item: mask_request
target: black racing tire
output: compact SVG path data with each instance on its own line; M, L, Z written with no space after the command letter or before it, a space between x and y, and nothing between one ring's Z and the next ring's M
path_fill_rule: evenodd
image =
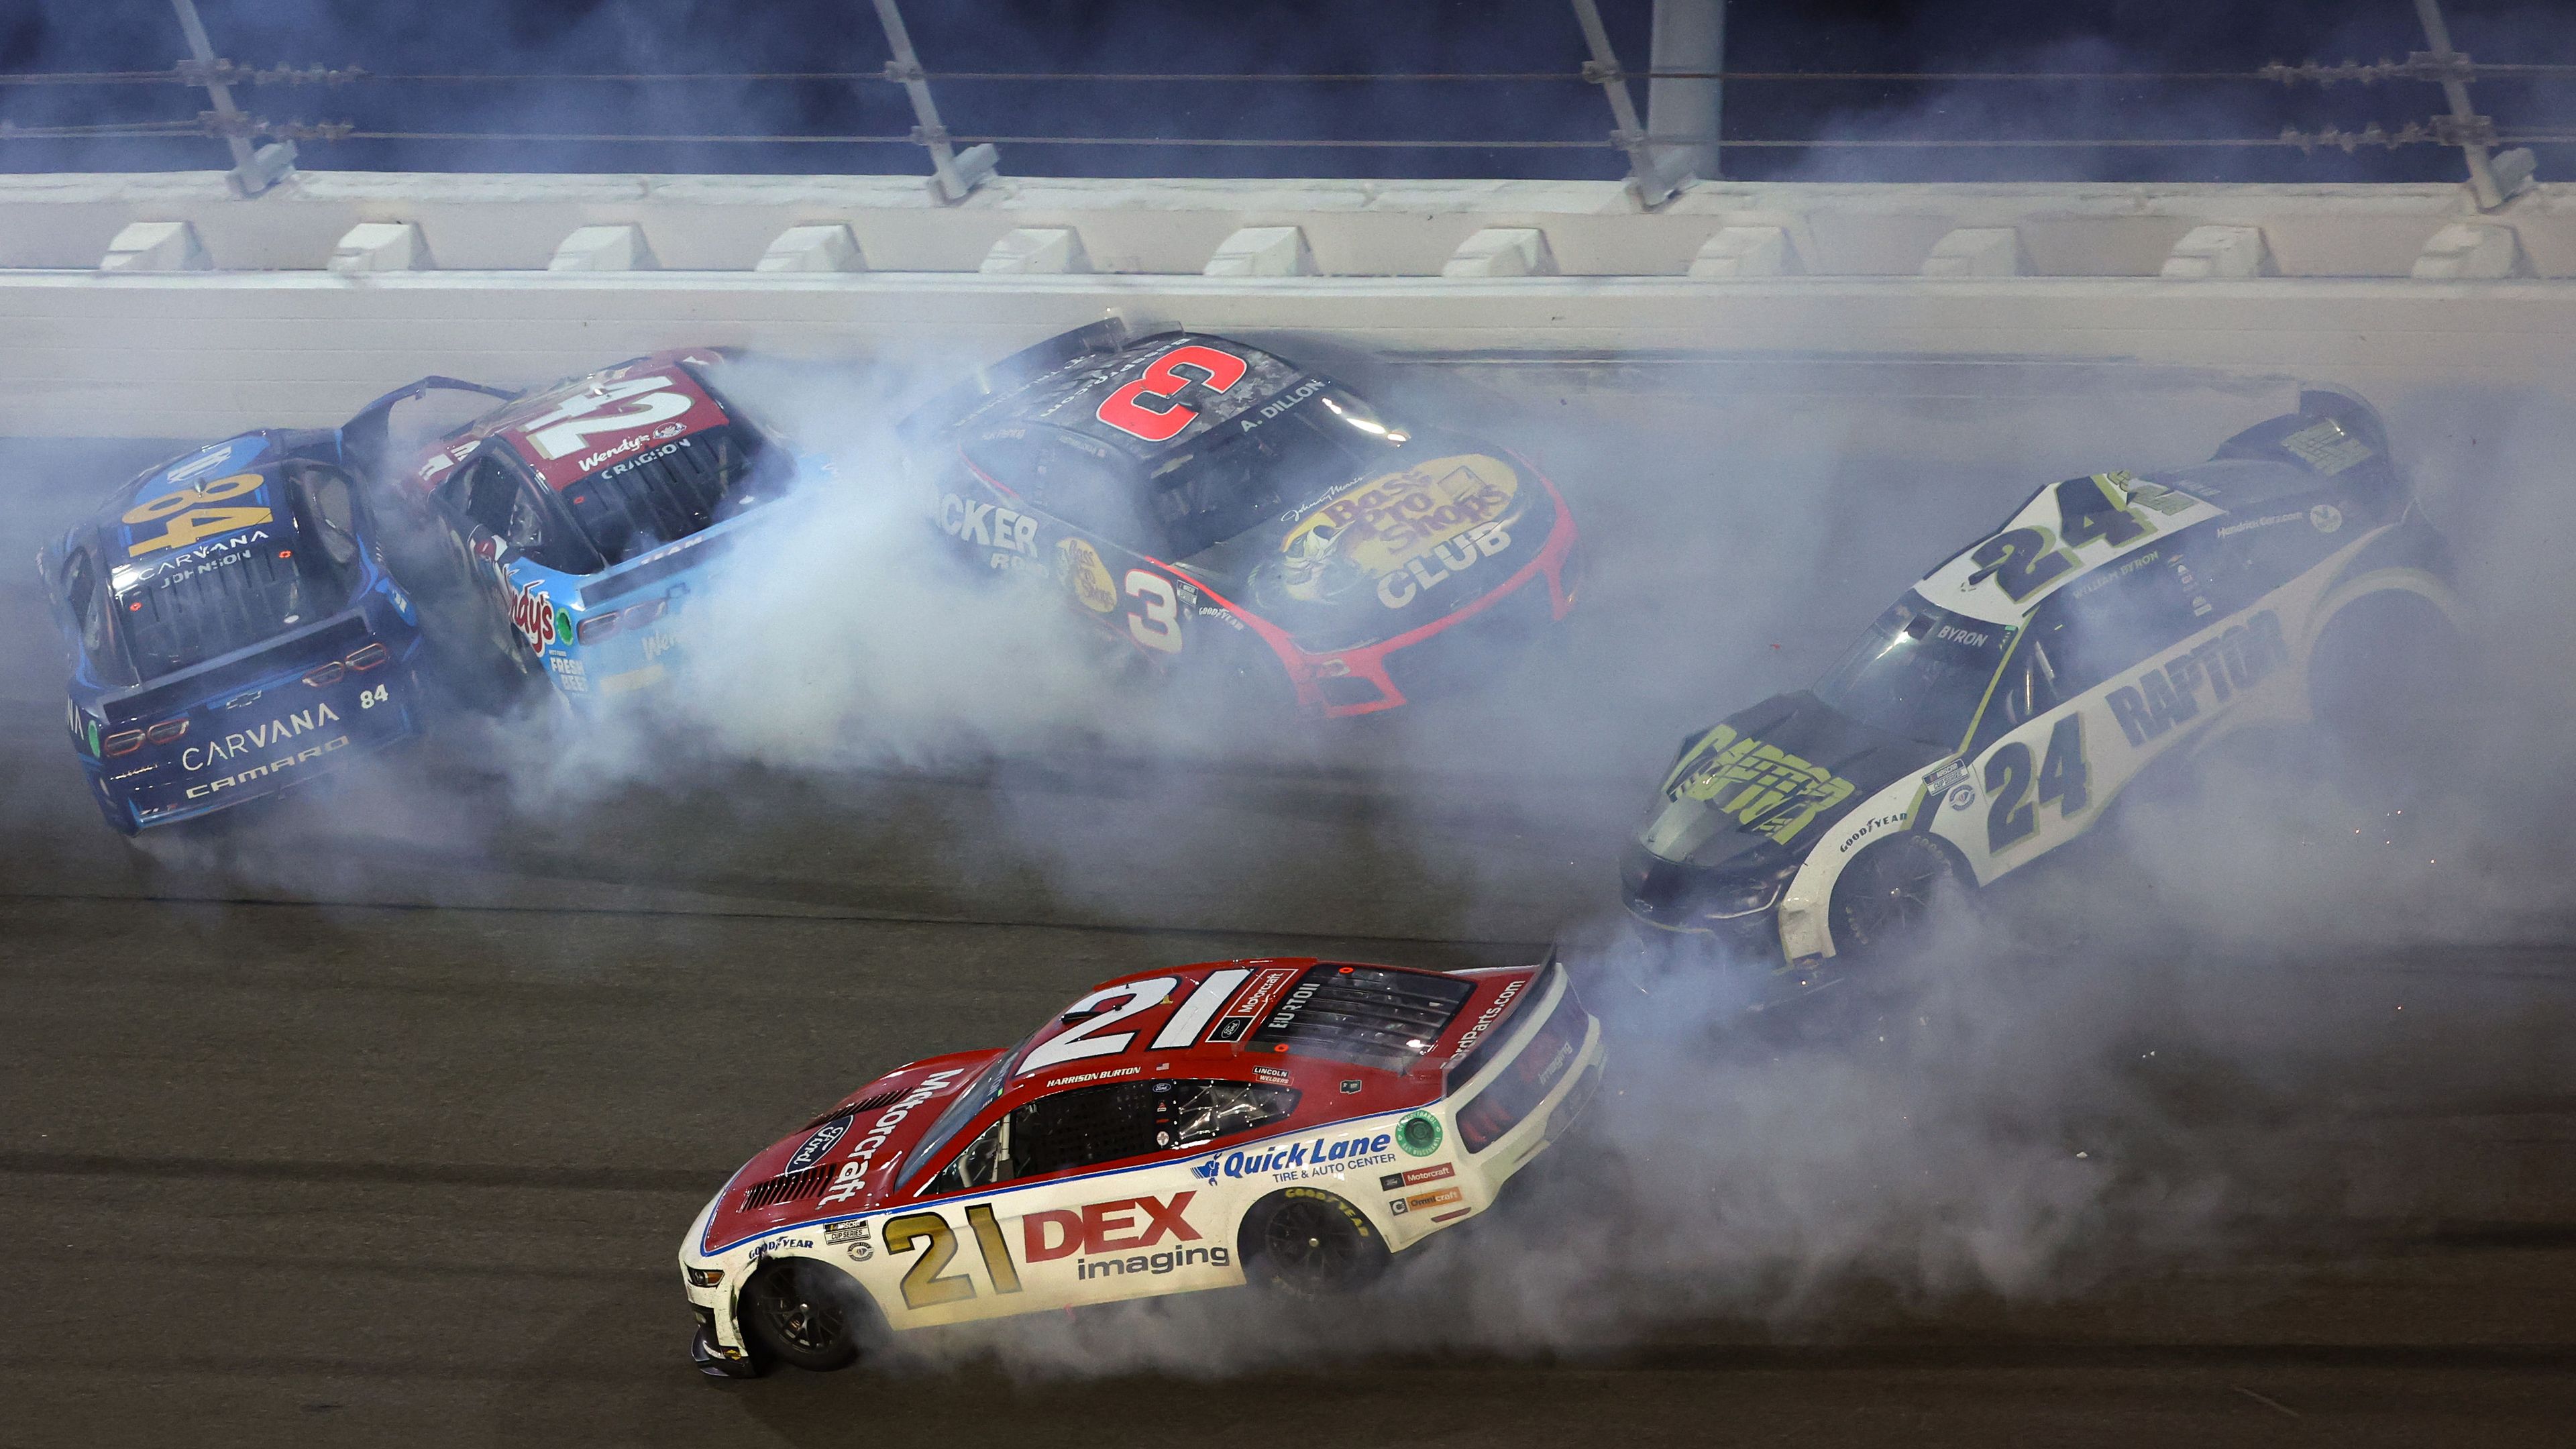
M744 1288L736 1308L745 1338L759 1364L782 1364L818 1373L850 1368L876 1336L879 1319L864 1290L846 1274L822 1261L799 1257L774 1259L755 1272Z
M1871 962L1914 948L1928 934L1943 896L1962 880L1962 872L1947 850L1929 836L1907 831L1868 846L1838 877L1830 898L1828 919L1838 957Z
M1391 1255L1382 1237L1354 1204L1321 1189L1292 1187L1265 1195L1246 1213L1238 1233L1237 1251L1248 1281L1265 1291L1301 1298L1323 1298L1357 1291L1382 1275Z
M2339 608L2328 622L2309 658L2310 705L2329 757L2342 779L2379 803L2401 806L2424 792L2457 749L2457 736L2472 723L2472 683L2464 639L2446 612L2421 594L2393 589L2365 595Z

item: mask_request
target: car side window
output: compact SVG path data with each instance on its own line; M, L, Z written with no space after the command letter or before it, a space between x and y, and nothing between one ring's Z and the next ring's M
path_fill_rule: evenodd
M517 494L517 481L503 459L495 452L486 451L469 464L442 492L442 496L478 528L497 537L507 538Z
M2032 716L2078 696L2189 636L2217 616L2175 539L2169 538L2110 564L2094 577L2079 580L2050 597L2032 617L2020 644L2033 675L2024 685ZM1981 721L1979 737L1989 737Z
M1284 1119L1294 1109L1299 1093L1284 1086L1216 1080L1160 1080L1111 1083L1051 1094L1011 1110L966 1145L929 1186L932 1192L962 1191L1058 1173L1158 1152L1187 1149Z
M2033 632L2018 640L2012 657L1997 678L1966 752L1973 757L2006 732L2048 712L2069 696L2060 691L2054 660L2050 657L2048 643Z
M94 560L86 548L74 551L63 570L62 583L66 602L78 626L83 649L95 661L102 659L108 650L109 639L107 613Z
M1033 501L1057 516L1130 549L1151 554L1160 550L1161 540L1146 521L1139 506L1138 482L1118 454L1095 456L1074 440L1050 437L1035 451L1027 485Z
M2196 596L2210 606L2212 619L2247 608L2273 589L2319 563L2352 535L2348 533L2328 533L2315 526L2307 509L2290 508L2287 519L2275 513L2221 535L2220 526L2205 523L2191 530L2181 542L2182 553Z
M354 561L358 552L354 493L349 479L337 470L314 465L302 465L294 470L295 485L303 498L322 549L334 565L344 567Z

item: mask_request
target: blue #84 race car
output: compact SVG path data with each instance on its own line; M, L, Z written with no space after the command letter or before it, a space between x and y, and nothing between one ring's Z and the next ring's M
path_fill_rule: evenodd
M412 736L420 728L418 668L424 645L412 601L384 565L373 511L343 457L336 431L249 432L155 467L116 491L100 511L44 548L39 558L49 605L70 657L68 721L76 753L107 823L127 834L200 816L317 779L348 760Z

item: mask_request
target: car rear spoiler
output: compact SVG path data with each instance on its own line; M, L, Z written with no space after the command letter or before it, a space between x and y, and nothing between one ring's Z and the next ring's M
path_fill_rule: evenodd
M2361 444L2379 467L2393 469L2385 425L2375 408L2359 395L2341 387L2323 384L2302 384L2296 413L2268 419L2225 440L2213 455L2216 460L2255 459L2282 460L2291 456L2284 447L2284 440L2306 428L2331 420L2345 435ZM2316 470L2316 460L2298 455L2298 463Z
M2298 408L2303 416L2333 419L2348 433L2365 443L2383 459L2389 456L2386 428L2378 411L2358 394L2341 387L2328 384L2302 385Z
M897 434L908 443L919 442L938 427L963 415L985 400L1085 355L1116 353L1139 333L1132 332L1125 318L1114 313L1104 319L1053 336L975 371L967 378L921 402L897 426Z
M370 480L380 477L388 435L390 412L397 404L423 396L431 391L450 390L476 393L503 401L519 396L519 392L439 375L424 376L369 403L338 430L342 462Z

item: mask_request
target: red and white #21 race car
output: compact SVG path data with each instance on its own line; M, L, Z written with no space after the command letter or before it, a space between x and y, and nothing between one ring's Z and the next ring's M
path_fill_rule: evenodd
M911 1063L869 1084L740 1168L693 1223L678 1255L698 1328L691 1355L711 1376L750 1377L780 1363L816 1370L845 1367L886 1331L1247 1283L1309 1296L1365 1284L1397 1253L1489 1206L1505 1181L1566 1129L1598 1082L1602 1034L1559 965L1449 972L1291 959L1211 963L1116 980L1086 994L1015 1049L954 1054Z

